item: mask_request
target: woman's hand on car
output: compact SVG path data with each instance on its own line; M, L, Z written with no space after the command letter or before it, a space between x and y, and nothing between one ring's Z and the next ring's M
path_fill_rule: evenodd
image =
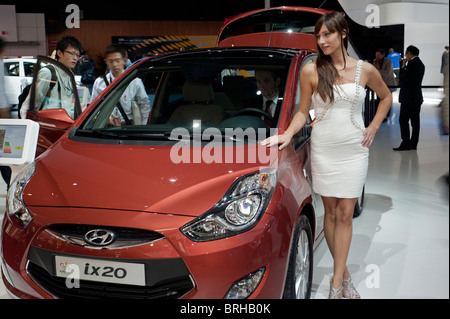
M269 147L272 147L276 145L280 145L279 148L279 150L281 150L285 148L290 142L292 138L292 136L288 134L285 133L280 135L275 135L270 137L266 139L261 142L261 145Z

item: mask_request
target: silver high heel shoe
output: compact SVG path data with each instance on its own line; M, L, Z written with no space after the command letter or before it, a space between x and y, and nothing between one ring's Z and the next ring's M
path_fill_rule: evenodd
M360 299L361 297L360 295L354 286L352 281L351 278L352 277L346 278L344 276L342 286L343 289L342 294L344 298L351 299Z
M343 288L342 284L337 288L333 288L332 285L332 280L330 280L330 289L328 299L342 299L343 293Z

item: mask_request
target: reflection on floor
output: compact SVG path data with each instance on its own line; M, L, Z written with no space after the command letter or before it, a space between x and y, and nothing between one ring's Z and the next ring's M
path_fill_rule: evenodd
M441 136L439 129L439 111L438 106L442 94L434 90L424 90L426 100L423 106L421 116L421 135L417 151L395 152L391 149L400 145L400 131L398 123L399 105L394 103L390 120L380 128L370 152L370 165L366 185L366 193L365 206L362 215L354 220L352 245L348 261L348 266L355 284L363 299L419 298L449 298L449 188L443 177L449 173L449 145L448 136ZM328 297L329 282L333 269L333 263L324 240L316 250L314 257L314 273L312 298L319 299ZM6 187L0 180L0 222L3 217ZM0 299L8 297L0 279ZM399 100L395 94L394 101Z

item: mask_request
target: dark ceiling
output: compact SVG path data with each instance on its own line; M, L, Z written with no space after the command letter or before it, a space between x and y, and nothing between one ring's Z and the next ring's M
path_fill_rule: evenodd
M102 1L88 1L84 0L58 1L43 0L37 1L8 1L0 0L1 4L15 4L17 13L45 13L47 20L57 20L65 17L70 13L66 13L66 8L69 4L73 3L77 4L82 12L82 18L88 20L186 20L221 21L233 15L256 9L264 8L265 4L265 0L195 0L173 1L156 0L138 1L110 1L106 0ZM294 6L321 7L325 9L331 9L338 10L340 7L337 0L271 0L270 7L285 6Z
M265 0L188 0L180 1L166 0L128 1L104 0L100 1L74 0L63 1L59 0L36 0L32 2L18 0L12 1L0 0L1 4L16 5L16 13L45 13L47 33L56 33L61 32L66 28L65 21L70 13L66 13L67 6L72 3L77 4L82 12L82 19L89 20L158 20L223 21L230 16L256 9L261 9L265 7ZM361 57L365 59L373 59L373 55L376 49L394 47L397 52L403 52L404 32L403 25L386 26L379 28L370 29L357 24L347 16L351 33L351 37ZM289 6L300 6L320 8L344 12L338 0L270 0L270 7Z

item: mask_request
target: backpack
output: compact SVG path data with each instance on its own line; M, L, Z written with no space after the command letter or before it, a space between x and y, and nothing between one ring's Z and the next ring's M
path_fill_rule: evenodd
M18 115L19 119L21 118L20 114L20 110L24 101L25 101L28 95L31 88L32 84L28 84L23 90L21 94L19 95L18 100ZM56 72L53 66L48 64L47 68L50 70L51 74L51 79L48 91L47 90L46 98L49 98L52 90L56 84L57 83L57 79ZM59 87L58 91L60 98L61 96L61 92ZM42 108L43 105L45 101L45 98L44 100L40 108Z
M96 78L95 65L93 62L90 67L85 71L83 73L81 79L81 83L86 84L92 84L94 83Z
M32 85L33 84L28 84L23 90L21 94L19 95L18 100L19 101L18 106L18 116L19 120L21 118L20 111L21 108L23 103L26 99L29 93L30 89Z

